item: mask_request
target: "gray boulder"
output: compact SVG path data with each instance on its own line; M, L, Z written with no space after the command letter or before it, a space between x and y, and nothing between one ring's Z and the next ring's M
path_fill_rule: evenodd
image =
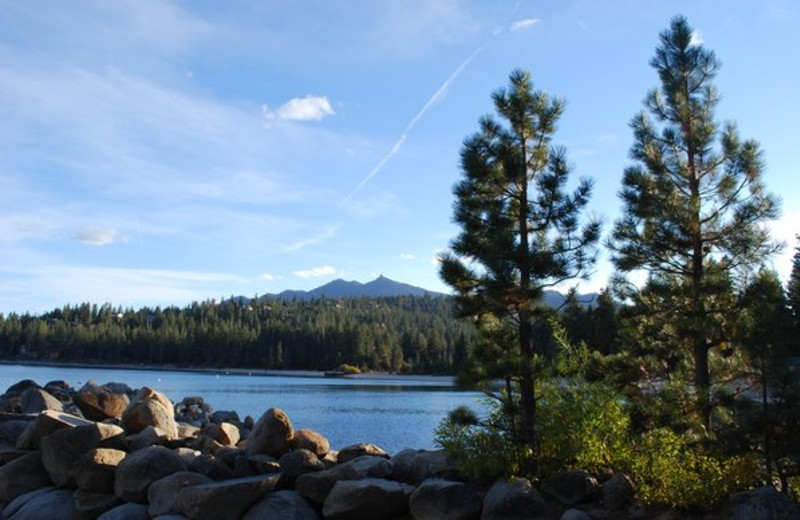
M424 481L411 495L409 505L410 511L415 520L479 520L482 508L482 501L478 495L462 483L436 479Z
M304 474L298 477L295 483L295 487L303 496L316 503L322 504L336 483L341 480L354 480L368 478L389 478L392 473L392 463L385 458L366 455L323 471Z
M36 491L22 495L5 507L2 514L3 520L75 520L76 512L72 491L49 488L43 488Z
M104 513L122 504L122 500L112 494L91 493L79 490L73 494L76 510L78 520L94 520Z
M188 467L189 470L206 476L215 481L225 480L231 478L233 472L231 467L221 460L210 454L203 454L194 459Z
M24 494L46 486L52 486L52 482L42 463L40 451L33 451L0 466L0 502L10 502Z
M204 475L186 471L181 471L167 476L152 483L147 492L148 502L149 506L148 511L151 517L162 515L175 513L177 514L182 512L178 498L180 492L182 488L193 486L213 483L212 479Z
M289 490L281 490L269 493L262 499L251 507L242 518L242 520L319 520L320 517L315 508L304 498L297 491Z
M341 449L338 453L337 460L340 463L345 463L356 458L366 455L372 456L376 456L385 458L389 458L389 454L387 453L381 448L373 444L365 443L358 443L360 444L351 445Z
M247 455L252 455L264 453L278 457L288 452L291 447L291 441L294 435L294 431L290 420L286 413L277 408L269 408L262 416L254 426L247 439L246 451Z
M16 447L20 449L39 449L41 439L60 429L64 429L79 426L88 426L94 424L93 422L70 414L51 410L45 410L38 415L34 421L29 424L20 436L17 441Z
M542 486L542 491L548 496L562 505L567 506L572 506L591 502L596 498L598 490L598 485L596 480L587 472L583 470L573 470L558 473L547 479Z
M36 414L46 410L51 410L63 413L64 409L62 403L56 398L44 389L32 388L24 391L20 395L20 407L21 413L28 414Z
M179 500L183 514L192 520L237 520L256 502L275 489L280 475L250 477L188 487L183 488L179 493Z
M786 495L779 492L772 486L765 486L749 491L735 494L731 498L726 508L727 513L726 518L733 520L795 520L800 519L800 507Z
M308 473L324 470L325 466L313 452L305 449L298 449L284 455L280 458L279 463L282 473L288 477L296 477Z
M218 411L213 412L211 416L211 422L215 423L219 423L226 422L235 424L240 426L241 421L237 412L233 411Z
M147 489L152 483L173 473L187 470L181 458L174 452L162 446L152 446L130 454L117 466L114 490L115 495L128 502L147 503Z
M86 453L77 460L72 471L73 478L78 488L86 492L104 494L113 494L116 469L120 462L128 455L125 451L109 448L96 448Z
M442 450L417 450L407 449L398 453L391 458L393 466L392 479L410 484L415 485L432 478L458 480L458 467L455 461Z
M5 444L11 446L15 446L21 435L32 421L29 417L30 416L0 413L4 417L0 422L0 445Z
M108 424L90 422L89 425L60 429L41 439L41 451L43 464L53 482L59 487L76 487L72 471L78 460L85 454L99 447L119 447L123 441L123 431L120 427Z
M547 518L547 506L540 494L526 478L516 478L511 481L499 480L491 487L484 498L481 520L531 520Z
M592 520L592 517L587 513L581 510L573 508L566 511L561 515L560 520Z
M145 505L134 503L126 503L111 509L99 516L97 520L149 520L150 518L147 506Z
M368 479L337 482L331 490L323 504L323 516L329 520L358 520L368 518L372 520L389 520L404 515L408 510L409 498L414 488L408 485L383 479Z
M618 511L627 508L633 501L635 497L635 488L633 482L624 473L616 473L612 478L602 484L602 488L603 506L610 511Z
M178 429L175 421L172 402L164 395L144 386L122 414L122 425L128 433L138 433L150 426L155 427L166 433L169 438L178 438Z
M305 449L310 451L319 457L324 457L330 450L330 444L326 437L310 429L300 429L294 434L293 442L295 449Z

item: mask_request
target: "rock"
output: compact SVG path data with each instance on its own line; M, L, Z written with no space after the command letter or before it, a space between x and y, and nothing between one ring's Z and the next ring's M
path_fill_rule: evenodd
M368 518L372 520L389 520L400 516L406 513L408 509L409 498L414 489L410 486L397 482L381 479L370 478L361 480L347 481L338 481L331 490L323 504L323 516L330 520L356 520Z
M218 424L224 422L232 423L237 425L241 424L241 422L238 413L234 411L215 411L211 416L211 422Z
M280 466L277 460L270 455L264 454L258 454L250 456L246 456L248 463L256 474L271 474L280 472Z
M148 426L138 433L128 436L128 444L131 451L136 451L154 445L165 445L168 439L168 433L154 426Z
M19 438L17 442L16 447L20 449L39 449L41 439L49 435L57 430L79 426L88 426L94 424L93 422L70 414L49 410L45 410L39 414L33 422L28 425Z
M183 514L192 520L238 520L251 505L258 501L275 488L279 479L279 475L249 477L208 484L186 487L179 492L179 500Z
M122 425L128 433L138 433L150 426L156 427L166 433L169 438L178 438L178 429L174 417L173 406L167 397L147 387L143 387L134 399L122 414Z
M33 422L28 416L19 415L19 419L14 418L17 414L8 414L0 423L0 444L6 444L10 446L16 446L18 440L27 427Z
M592 520L591 516L585 512L581 510L572 508L564 512L560 518L560 520Z
M91 493L79 490L73 494L78 520L94 520L104 513L124 503L119 498L112 494L105 494Z
M786 495L779 492L772 486L766 486L733 495L726 506L727 517L731 520L795 520L800 518L800 507Z
M77 460L73 469L72 474L74 480L80 490L92 493L105 494L114 494L114 483L117 466L126 457L127 453L120 450L108 448L96 448L86 453Z
M3 509L2 518L6 520L74 520L76 516L76 510L72 491L49 488L43 488L20 496Z
M107 511L100 516L97 520L149 520L150 518L147 506L135 503L125 503Z
M373 444L363 443L348 446L340 450L338 454L337 461L340 463L345 463L358 457L366 455L383 457L389 459L389 455L381 448Z
M37 389L42 388L34 381L29 379L25 379L18 382L12 385L6 390L4 394L9 395L18 396L25 391L29 389Z
M256 472L248 461L247 456L243 453L236 457L233 467L233 478L239 478L253 476L260 474L274 473L273 471L269 471L261 473ZM280 471L279 464L276 471Z
M114 491L116 495L125 501L143 503L147 502L147 495L148 487L154 482L173 473L187 469L180 457L174 452L162 446L152 446L130 454L117 466Z
M171 515L162 515L155 517L153 517L153 520L190 520L185 517L186 516L174 514L169 514Z
M354 480L368 478L388 478L392 472L392 463L385 458L366 455L329 469L299 476L295 484L296 489L305 497L314 502L322 504L338 480Z
M269 408L262 416L254 426L247 440L246 452L248 456L263 453L279 457L286 453L290 450L290 442L294 435L294 431L289 417L281 410L277 408Z
M300 429L294 433L293 444L296 449L305 449L310 451L319 457L324 457L330 450L330 444L326 437L310 429Z
M408 449L400 452L391 458L393 466L392 479L414 485L418 484L427 479L433 478L458 480L458 467L455 461L442 450L414 450Z
M180 490L186 487L213 483L212 479L204 475L186 471L181 471L167 476L152 483L147 492L149 506L148 511L151 517L173 513L182 513L178 499Z
M284 455L280 458L279 463L282 473L289 477L296 477L308 473L324 470L325 466L313 452L305 449L298 449Z
M198 436L200 432L200 428L196 426L181 422L177 422L178 432L178 438L185 439Z
M415 520L479 520L482 508L482 501L479 496L462 483L437 479L425 480L411 495L409 505L410 511Z
M225 480L232 477L232 468L222 461L210 454L202 454L194 459L188 467L189 470L206 476L215 481Z
M590 502L596 498L598 487L597 481L587 472L583 470L573 470L558 473L546 480L542 487L542 491L547 495L562 505L571 506Z
M114 382L108 382L101 386L108 389L111 393L120 394L124 394L130 396L134 394L134 392L128 385L124 383Z
M547 506L540 494L526 478L516 478L511 481L499 480L491 487L484 498L483 511L480 520L531 520L547 518Z
M214 456L224 462L229 466L233 468L235 465L236 459L245 454L242 450L236 447L232 446L223 446L217 450Z
M42 462L53 482L59 487L75 487L76 483L73 477L72 470L78 460L86 453L96 448L103 447L120 447L123 439L123 430L117 426L101 423L91 423L87 425L58 430L41 439Z
M603 506L610 511L618 511L627 508L633 501L635 497L635 488L631 480L624 473L616 473L612 478L603 483L602 490Z
M251 507L242 518L242 520L261 520L265 519L296 520L319 520L320 516L307 500L302 497L297 491L287 490L282 490L269 493L262 499Z
M238 427L233 424L224 422L222 423L212 423L202 428L201 433L208 436L224 446L234 446L240 441L240 435Z
M75 403L87 418L96 421L101 421L110 418L121 418L123 413L130 403L130 399L126 393L115 393L106 386L99 386L93 381L88 381L75 395L73 399Z
M21 413L30 414L40 413L45 410L51 410L63 413L64 409L62 403L44 389L32 388L24 391L20 395L20 407Z
M175 449L175 453L179 456L184 463L187 468L193 460L201 455L200 451L185 447L180 447Z
M52 482L42 463L40 451L33 451L0 466L0 502L10 502L24 494L43 487L52 486Z

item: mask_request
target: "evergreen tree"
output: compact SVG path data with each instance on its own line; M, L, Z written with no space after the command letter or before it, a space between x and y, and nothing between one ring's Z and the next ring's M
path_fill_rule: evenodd
M684 17L675 17L668 30L661 34L661 43L650 63L657 71L662 85L649 93L644 102L646 109L632 120L634 143L630 151L635 164L625 169L621 194L625 215L616 222L609 245L616 268L622 273L644 270L649 274L648 282L655 298L650 298L649 310L672 321L675 341L691 354L698 415L708 425L710 414L710 391L709 350L720 343L728 333L723 326L724 317L732 311L725 303L732 299L718 297L730 292L730 284L736 274L762 262L777 249L763 224L778 215L779 201L766 191L762 183L764 164L761 150L755 140L742 141L734 124L719 126L713 115L719 98L713 82L720 65L713 52L693 42L691 28Z
M497 328L513 330L513 343L493 350L502 358L492 361L495 367L505 367L505 378L515 384L508 389L518 392L519 410L518 442L532 450L534 465L536 457L536 362L544 353L542 344L533 340L546 312L540 307L544 289L584 275L594 263L600 223L590 222L581 228L579 217L591 194L592 182L584 178L572 194L564 192L570 171L565 149L551 144L557 122L564 110L564 102L535 89L528 72L518 70L511 73L508 89L497 90L492 96L499 120L488 115L480 120L480 131L465 140L461 152L463 179L453 187L456 200L453 219L462 229L451 245L452 253L443 254L440 273L445 282L453 288L460 315L467 317L492 316L507 325ZM486 374L493 377L493 370Z
M799 244L795 249L795 254L793 258L792 270L791 272L787 290L788 294L789 305L794 316L795 325L800 327L800 235L796 235Z

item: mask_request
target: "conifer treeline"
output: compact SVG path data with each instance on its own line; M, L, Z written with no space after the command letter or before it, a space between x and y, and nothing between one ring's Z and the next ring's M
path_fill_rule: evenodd
M216 367L329 370L345 363L365 369L393 372L454 373L466 355L475 331L471 324L454 318L450 298L403 297L299 300L263 299L194 303L188 307L144 308L137 310L88 303L64 307L42 315L19 314L0 315L0 356L4 359L32 359L62 361Z

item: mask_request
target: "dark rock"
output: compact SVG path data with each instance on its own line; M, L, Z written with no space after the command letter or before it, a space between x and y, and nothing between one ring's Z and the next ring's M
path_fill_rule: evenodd
M203 454L194 459L188 467L189 470L206 476L215 481L225 480L231 478L233 472L231 467L221 460L210 454Z
M293 440L294 449L305 449L310 451L319 457L325 456L330 450L330 444L326 437L310 429L301 429L296 431Z
M73 478L78 488L87 492L101 494L113 494L115 477L117 466L128 455L124 451L108 448L96 448L86 453L78 459L72 471Z
M372 520L390 520L405 514L408 509L409 497L413 491L413 487L397 482L381 479L370 478L361 480L347 481L340 481L335 484L325 500L323 507L323 516L330 520L355 520L368 518Z
M275 475L234 479L216 483L185 487L179 493L179 500L183 514L192 520L237 520L256 502L262 498L268 493L274 490L280 477Z
M366 455L386 458L390 458L388 453L387 453L381 448L373 444L363 443L352 445L342 449L338 452L337 461L340 463L345 463L356 458Z
M92 493L78 490L73 494L78 520L94 520L104 513L122 504L122 500L112 494L104 494Z
M165 431L153 426L148 426L137 433L127 437L129 447L131 451L135 451L155 445L165 445L169 439L169 435Z
M26 390L31 389L35 389L42 388L34 381L29 379L25 379L18 382L10 386L5 392L6 395L12 395L17 396Z
M542 487L542 491L548 496L562 505L571 506L588 503L595 499L597 495L598 487L597 481L587 472L583 470L573 470L559 473L547 479Z
M236 462L236 459L244 454L243 450L233 446L223 446L216 451L215 456L216 457L224 462L228 465L233 468Z
M336 483L341 480L354 480L368 478L388 478L392 472L392 462L384 458L366 455L329 469L299 476L295 484L296 489L305 497L319 504L323 503Z
M39 414L33 422L29 424L18 439L16 447L20 449L39 449L41 439L51 434L57 430L81 426L89 426L94 424L93 422L70 414L51 410L45 410Z
M162 446L153 446L130 454L117 467L115 482L115 494L124 500L131 502L146 503L148 487L154 482L173 473L187 469L180 457L174 452Z
M76 516L76 510L72 491L49 488L43 488L20 496L3 509L2 518L6 520L74 520Z
M30 414L36 414L46 410L51 410L63 413L64 409L62 403L48 392L42 389L33 388L24 391L20 395L20 409L21 413Z
M252 455L263 453L279 457L286 453L290 450L290 442L294 435L294 431L289 417L281 410L277 408L269 408L262 416L254 426L247 440L246 453Z
M24 494L46 486L52 486L52 482L42 463L40 451L30 452L7 463L0 467L0 502L10 502Z
M602 488L603 506L610 511L618 511L627 508L633 501L635 497L635 489L631 480L624 473L616 473L612 478L603 483Z
M25 430L33 421L21 419L19 420L5 420L0 423L0 444L6 444L10 446L16 446L18 440Z
M142 504L132 503L125 503L107 511L100 516L97 520L149 520L150 518L147 506Z
M564 512L560 518L560 520L592 520L592 517L587 513L581 510L572 508Z
M800 519L800 507L786 495L779 492L772 486L765 486L753 490L733 495L726 507L727 518L731 520L795 520Z
M499 480L492 486L484 498L483 511L480 520L531 520L547 518L547 507L542 497L526 478L516 478L511 481Z
M181 490L186 487L213 483L212 479L204 475L186 471L181 471L167 476L152 483L147 492L149 506L148 511L151 517L173 513L178 514L182 512L178 498Z
M280 472L280 465L275 457L265 454L257 454L250 456L246 456L248 462L255 473L260 475L267 474L271 474Z
M414 450L408 449L400 452L391 458L393 466L392 479L414 485L418 484L427 479L436 478L441 479L458 480L458 467L455 461L442 450Z
M101 421L110 418L121 418L123 413L130 403L130 399L126 393L116 393L112 391L106 386L98 386L94 381L90 381L76 393L73 399L75 403L87 418L97 421Z
M479 520L482 508L482 501L478 495L462 483L436 479L430 479L422 483L411 495L409 505L410 511L415 520Z
M52 481L59 487L75 487L76 484L71 471L79 459L88 452L100 447L119 447L123 439L123 430L117 426L90 422L88 425L66 428L55 431L41 440L42 461Z
M237 425L241 424L241 422L238 413L234 411L215 411L211 416L211 422L218 424L224 422L232 423Z
M296 477L308 473L324 470L325 466L313 452L305 449L298 449L284 455L280 458L279 463L282 473L289 477Z
M201 455L200 451L185 447L179 447L174 450L177 455L178 455L187 467L190 465L193 460Z
M242 520L262 520L266 519L295 520L319 520L320 516L312 505L296 491L288 490L282 490L269 493L262 499L251 507L242 518Z

